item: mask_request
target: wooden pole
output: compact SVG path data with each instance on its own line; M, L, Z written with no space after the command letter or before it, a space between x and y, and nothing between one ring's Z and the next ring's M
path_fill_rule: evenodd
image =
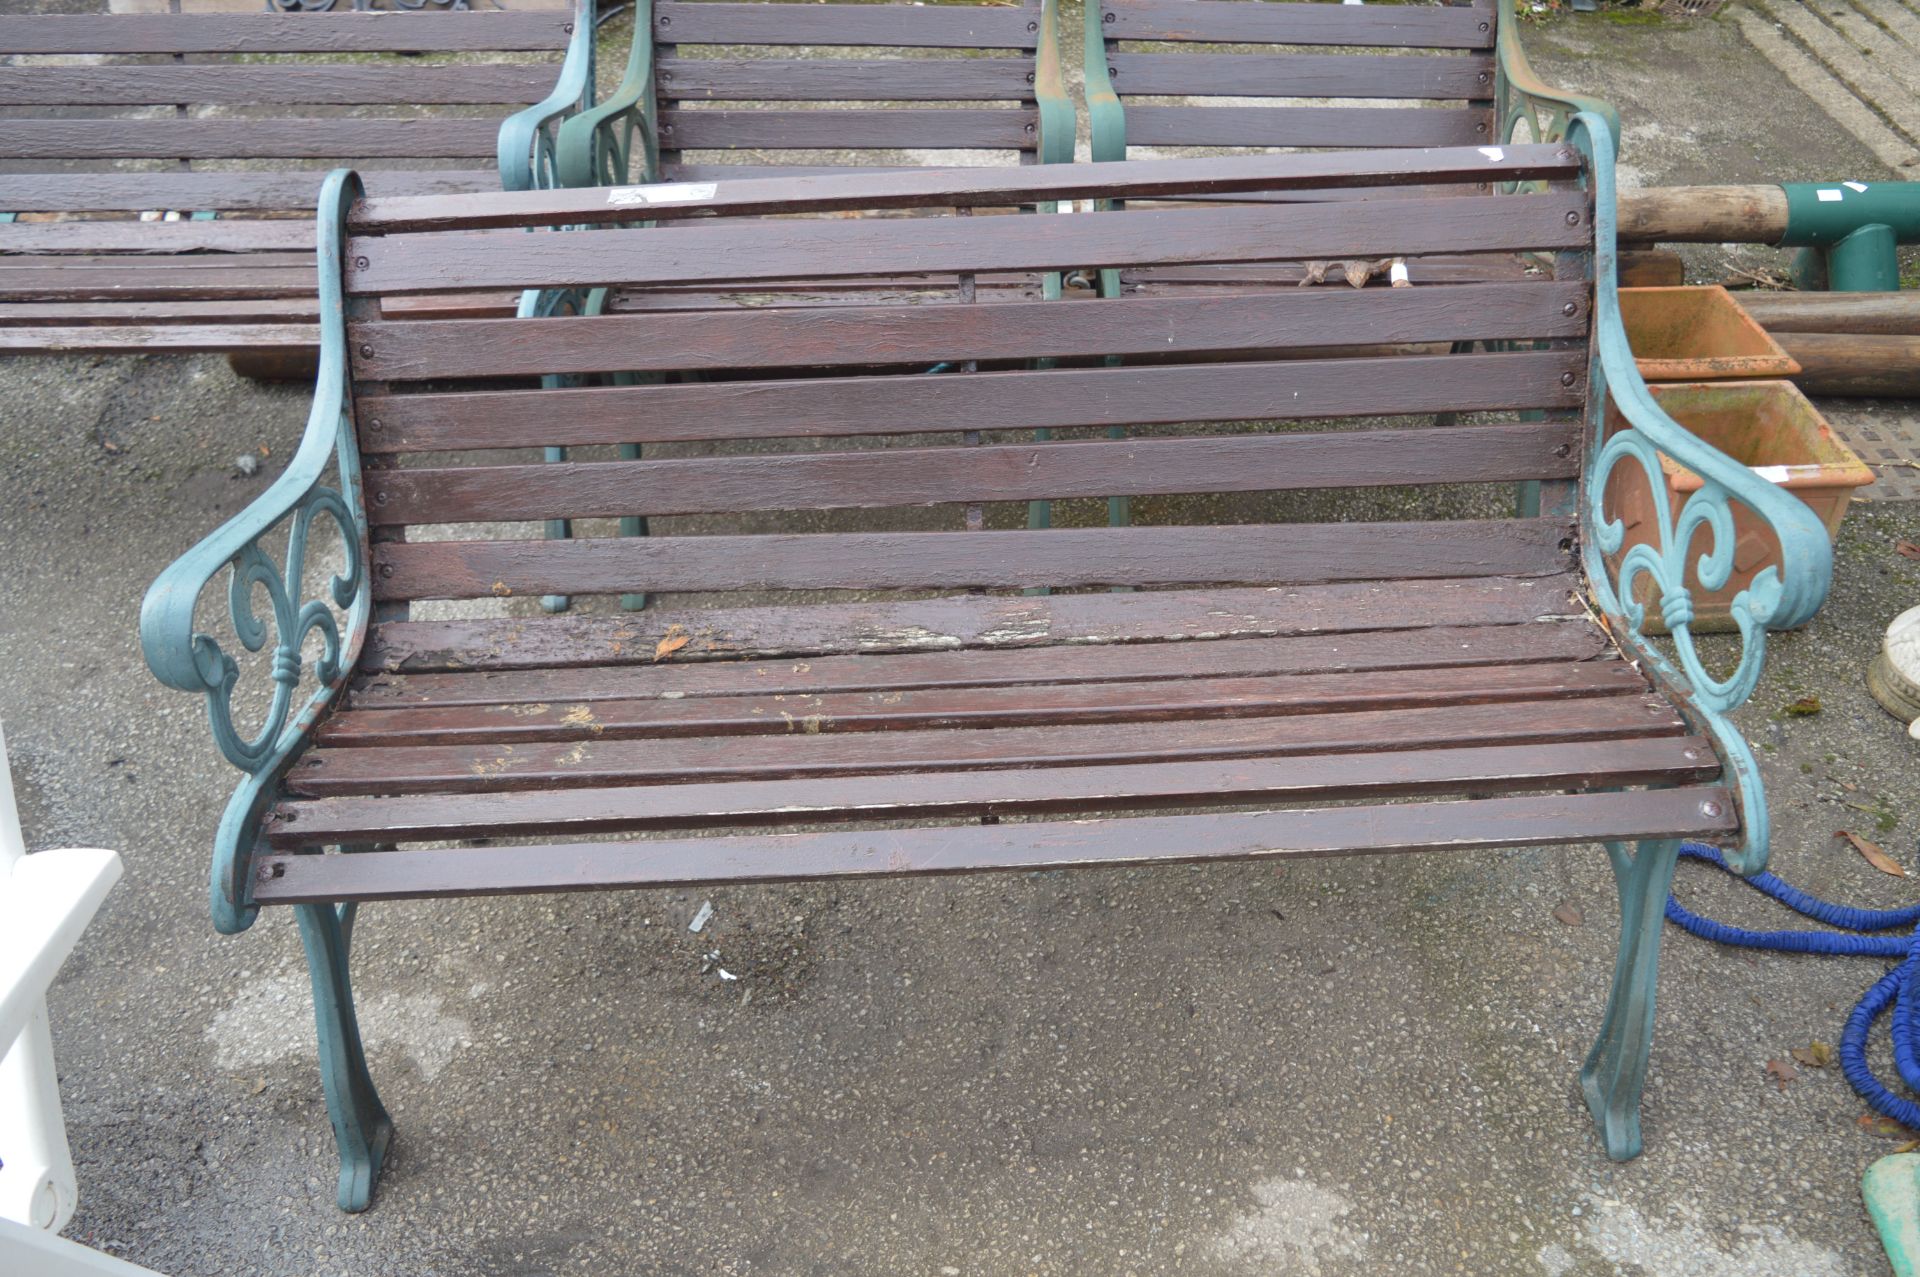
M1781 332L1773 334L1782 347L1802 366L1802 373L1794 380L1807 395L1920 398L1920 336Z
M1799 332L1898 335L1920 335L1920 290L1868 293L1778 292L1755 290L1736 293L1739 304L1764 328L1775 334Z
M1646 188L1618 194L1618 238L1624 245L1669 242L1778 244L1787 232L1788 204L1785 189L1775 185Z

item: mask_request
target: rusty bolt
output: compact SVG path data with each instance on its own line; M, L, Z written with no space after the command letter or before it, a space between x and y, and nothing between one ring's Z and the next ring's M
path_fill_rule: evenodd
M1578 225L1581 219L1579 211L1569 211L1564 218L1567 225L1572 226Z
M383 429L383 422L379 419L371 419L368 423L368 428L372 431L376 432Z
M1565 387L1570 387L1574 385L1577 379L1575 372L1569 371L1562 374L1561 379L1561 384Z
M1034 133L1036 127L1033 123L1024 124L1024 132L1030 134Z
M374 496L374 503L379 506L383 506L389 503L390 497L388 492L384 490L378 490Z
M379 576L385 579L391 577L394 569L392 563L383 563L379 565L378 572Z
M369 260L364 256L354 258L354 268L357 270L366 270L369 265Z
M1711 799L1701 802L1700 809L1702 815L1709 818L1718 818L1722 813L1722 805L1718 802Z
M1564 458L1570 455L1572 445L1563 443L1555 448L1554 455L1558 457ZM381 492L379 500L384 503L386 493Z
M374 353L374 349L370 344L364 343L359 346L359 354L364 358L371 358Z
M1563 315L1570 316L1577 314L1579 308L1577 303L1570 301L1563 306L1562 311Z

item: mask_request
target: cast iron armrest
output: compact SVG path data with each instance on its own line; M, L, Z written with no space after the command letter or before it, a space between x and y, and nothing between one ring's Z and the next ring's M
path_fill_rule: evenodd
M546 99L509 117L501 126L497 146L499 171L503 190L514 191L551 188L564 182L558 171L555 125L592 107L594 95L594 40L596 20L596 0L575 0L575 16L570 41L555 86Z
M1550 87L1533 71L1521 45L1517 17L1511 0L1496 0L1498 13L1496 39L1495 96L1499 139L1503 144L1518 141L1557 142L1566 137L1572 118L1585 111L1604 118L1611 146L1617 151L1621 128L1618 114L1610 102ZM1533 137L1516 139L1513 133L1522 120L1531 126Z
M627 66L621 83L603 103L582 110L563 122L556 137L555 160L560 187L618 186L634 182L650 183L657 180L658 143L654 125L653 20L651 0L636 0L633 12L633 31ZM642 166L637 176L630 170L635 140L642 148Z
M1652 398L1636 367L1621 320L1617 292L1613 155L1608 123L1599 114L1582 112L1571 119L1566 139L1590 160L1596 224L1592 380L1588 398L1589 453L1586 458L1581 515L1583 561L1594 602L1617 639L1716 742L1743 810L1744 844L1723 848L1730 866L1749 875L1765 867L1769 826L1756 763L1744 737L1726 716L1748 699L1761 673L1768 630L1791 628L1810 620L1827 596L1832 574L1832 548L1825 525L1804 502L1680 426ZM1721 678L1705 668L1692 632L1694 589L1721 590L1731 579L1736 545L1733 503L1748 509L1779 540L1780 566L1765 568L1730 601L1738 654L1731 672ZM1651 490L1657 539L1625 548L1625 522L1605 508L1609 479L1622 464L1636 465ZM1635 597L1642 580L1651 585L1672 640L1672 655L1643 635L1646 606ZM1703 485L1673 509L1661 469L1663 456L1698 474ZM1605 434L1608 400L1617 407L1626 427ZM1697 557L1689 549L1704 528L1708 549Z

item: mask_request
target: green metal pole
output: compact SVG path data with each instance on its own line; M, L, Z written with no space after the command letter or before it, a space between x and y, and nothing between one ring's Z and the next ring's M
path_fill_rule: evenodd
M1804 248L1794 263L1794 280L1804 288L1829 288L1835 291L1889 291L1899 288L1896 246L1920 242L1920 182L1866 183L1856 182L1781 184L1788 201L1788 222L1780 244Z

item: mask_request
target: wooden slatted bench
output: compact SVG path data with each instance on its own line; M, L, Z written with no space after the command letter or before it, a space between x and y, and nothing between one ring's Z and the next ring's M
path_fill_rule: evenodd
M567 7L534 11L218 13L0 17L0 100L10 117L0 129L0 350L202 350L304 354L309 367L318 336L312 209L325 173L340 159L366 157L369 188L390 194L454 194L551 185L555 133L562 119L590 104L594 0L575 0ZM369 61L372 54L425 55L402 62ZM486 304L511 314L511 297Z
M1565 145L1106 164L737 181L696 202L608 213L600 190L358 200L358 179L339 174L322 205L323 358L308 436L276 487L159 577L142 608L143 650L164 683L205 697L218 745L246 775L216 835L211 897L219 930L243 930L263 907L291 906L308 950L344 1208L364 1207L392 1132L361 1052L346 963L357 905L374 900L1605 841L1622 888L1621 965L1583 1085L1611 1155L1635 1154L1662 907L1679 837L1715 838L1748 870L1764 863L1768 823L1754 759L1726 715L1753 686L1768 629L1811 617L1831 572L1826 534L1804 505L1678 429L1645 393L1620 330L1614 287L1611 146L1603 119L1582 115ZM544 290L1285 261L1289 256L1441 250L1554 252L1560 278L1375 290L1258 290L1214 297L896 304L693 313L391 322L381 302L447 285ZM1752 508L1782 541L1784 566L1740 597L1744 657L1736 678L1710 679L1688 638L1689 580L1725 581L1712 533L1731 544L1731 501ZM999 219L969 214L1070 199L1136 201L1177 191L1246 195L1489 181L1541 183L1537 194L1144 209ZM1620 533L1599 493L1657 471L1668 456L1704 477L1671 543L1635 550L1620 581L1605 569ZM206 590L226 590L239 646L272 668L273 711L251 739L232 726L239 663L194 618ZM1136 526L1025 530L1023 503L1118 493L1138 500ZM653 516L656 536L538 540L540 519ZM1509 339L1519 348L1464 355L1377 354L1381 343ZM1642 576L1679 637L1671 653L1640 634ZM640 364L711 371L705 382L641 385L607 376ZM319 599L302 592L318 536L344 557ZM1503 515L1500 484L1541 482L1538 514ZM603 451L540 465L529 437ZM549 590L583 598L574 615L542 616L533 602ZM613 601L633 589L679 597L638 616ZM636 435L659 449L641 461L611 455ZM928 379L935 358L972 370Z

